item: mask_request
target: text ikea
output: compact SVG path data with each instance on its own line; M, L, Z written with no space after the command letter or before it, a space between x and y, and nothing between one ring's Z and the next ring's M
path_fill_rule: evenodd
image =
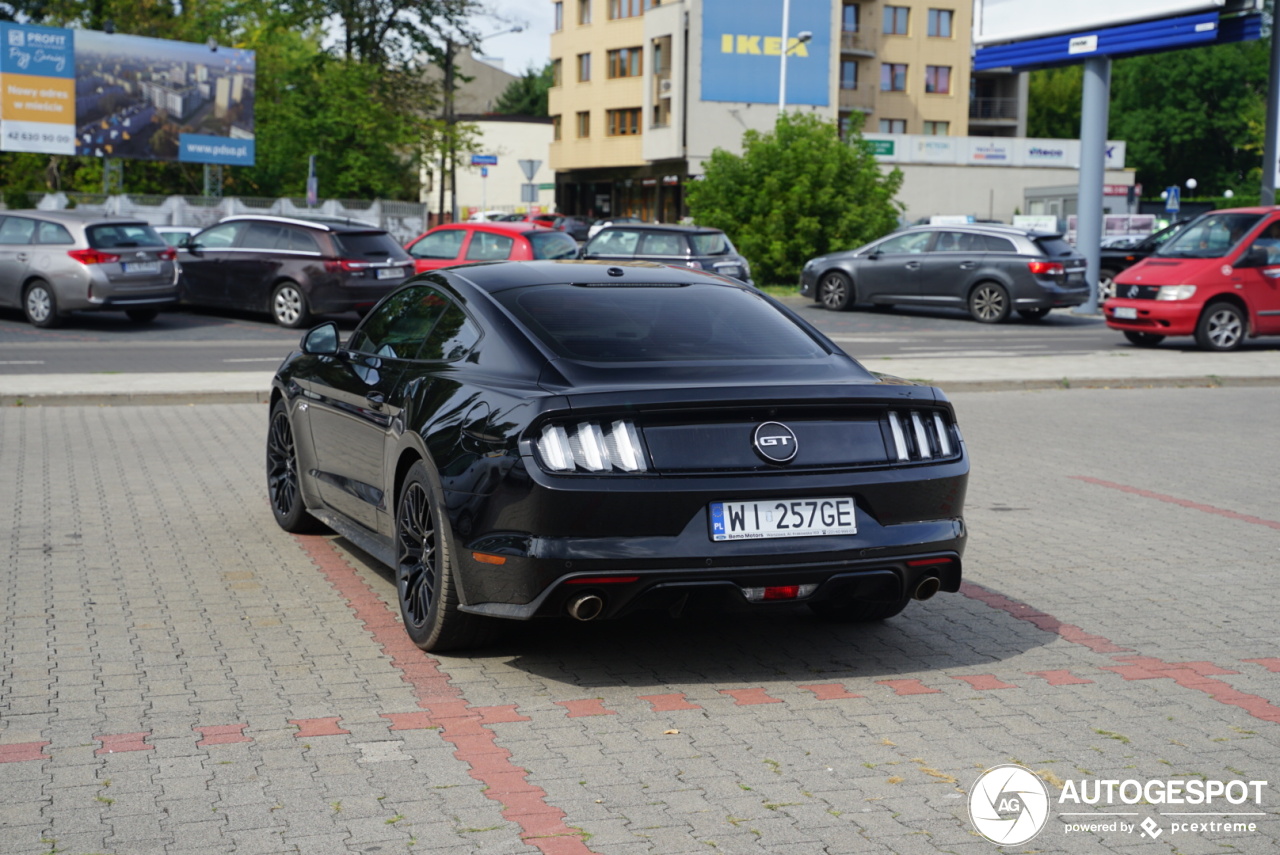
M780 56L782 52L782 38L778 36L771 36L728 34L721 34L721 52L731 54ZM794 37L788 41L788 55L795 57L808 57L807 44Z

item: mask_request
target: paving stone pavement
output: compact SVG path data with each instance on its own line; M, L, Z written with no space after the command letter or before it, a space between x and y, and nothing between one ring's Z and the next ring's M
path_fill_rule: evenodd
M1274 568L1280 549L1280 489L1276 476L1280 389L1222 388L965 393L953 395L973 460L965 592L915 604L901 617L873 627L824 624L791 607L758 618L521 625L495 646L466 655L427 656L409 644L399 625L389 573L339 539L281 533L265 505L262 469L265 405L0 409L0 586L0 854L139 855L326 853L602 853L992 853L968 819L967 796L983 769L1018 762L1041 774L1051 795L1049 823L1035 840L1003 851L1189 853L1280 852L1280 657ZM1213 811L1254 812L1255 831L1175 831L1172 806L1060 804L1062 785L1087 779L1264 781L1261 806L1214 803ZM1159 836L1107 830L1066 834L1067 822L1111 822L1106 809L1157 821Z

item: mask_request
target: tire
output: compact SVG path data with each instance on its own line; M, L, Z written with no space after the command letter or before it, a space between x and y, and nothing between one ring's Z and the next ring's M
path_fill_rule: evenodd
M1154 347L1158 345L1165 339L1165 335L1128 330L1123 332L1126 339L1135 346L1142 347Z
M278 284L273 292L270 307L271 314L276 323L285 328L296 329L306 326L311 316L306 296L301 287L295 282L287 280Z
M143 324L152 322L159 314L158 310L154 309L131 309L126 311L126 315L132 322Z
M31 325L40 328L54 328L61 324L63 318L59 315L56 297L51 285L42 280L36 280L29 284L23 294L23 308L26 319Z
M1116 296L1116 289L1114 278L1117 274L1115 270L1103 269L1099 272L1098 289L1098 304L1101 305L1105 300Z
M1027 320L1038 321L1047 317L1051 310L1050 308L1041 308L1037 309L1030 309L1018 310L1018 314L1023 318Z
M973 319L981 323L993 324L1004 322L1010 315L1010 301L1008 293L1004 287L994 282L982 282L977 285L969 295L968 309Z
M269 503L277 523L283 530L293 533L314 533L324 530L324 526L307 512L300 488L296 446L294 442L292 427L284 400L278 400L271 410L266 451L266 470Z
M1198 345L1205 350L1224 352L1237 349L1247 334L1247 320L1243 312L1232 303L1218 302L1208 306L1203 313L1197 325L1195 336Z
M819 617L827 621L845 623L861 623L882 621L900 614L910 602L910 597L894 602L878 602L856 601L838 604L828 603L810 603L810 609Z
M847 275L839 271L829 271L820 277L817 284L817 300L824 308L834 311L846 311L851 307L854 301L854 290L853 283Z
M424 464L418 460L410 469L399 491L395 521L395 582L404 626L411 640L424 651L444 651L483 644L490 636L491 622L482 617L460 611L449 540L443 526L440 510L442 503Z

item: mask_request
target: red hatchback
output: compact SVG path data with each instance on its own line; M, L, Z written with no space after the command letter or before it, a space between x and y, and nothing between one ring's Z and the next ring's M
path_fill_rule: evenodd
M1210 212L1195 219L1151 256L1115 277L1115 296L1104 303L1104 315L1108 327L1122 331L1129 341L1138 346L1155 346L1168 336L1195 336L1197 343L1206 350L1225 351L1236 349L1247 336L1280 335L1280 207L1255 207Z
M405 248L413 259L416 273L473 262L511 260L557 259L575 258L578 252L577 243L564 232L527 222L469 222L437 226L406 244Z

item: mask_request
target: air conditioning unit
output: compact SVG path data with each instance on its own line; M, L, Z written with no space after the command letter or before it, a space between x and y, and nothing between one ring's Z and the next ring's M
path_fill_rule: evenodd
M673 91L673 81L669 79L660 81L659 89L661 94L668 95Z

